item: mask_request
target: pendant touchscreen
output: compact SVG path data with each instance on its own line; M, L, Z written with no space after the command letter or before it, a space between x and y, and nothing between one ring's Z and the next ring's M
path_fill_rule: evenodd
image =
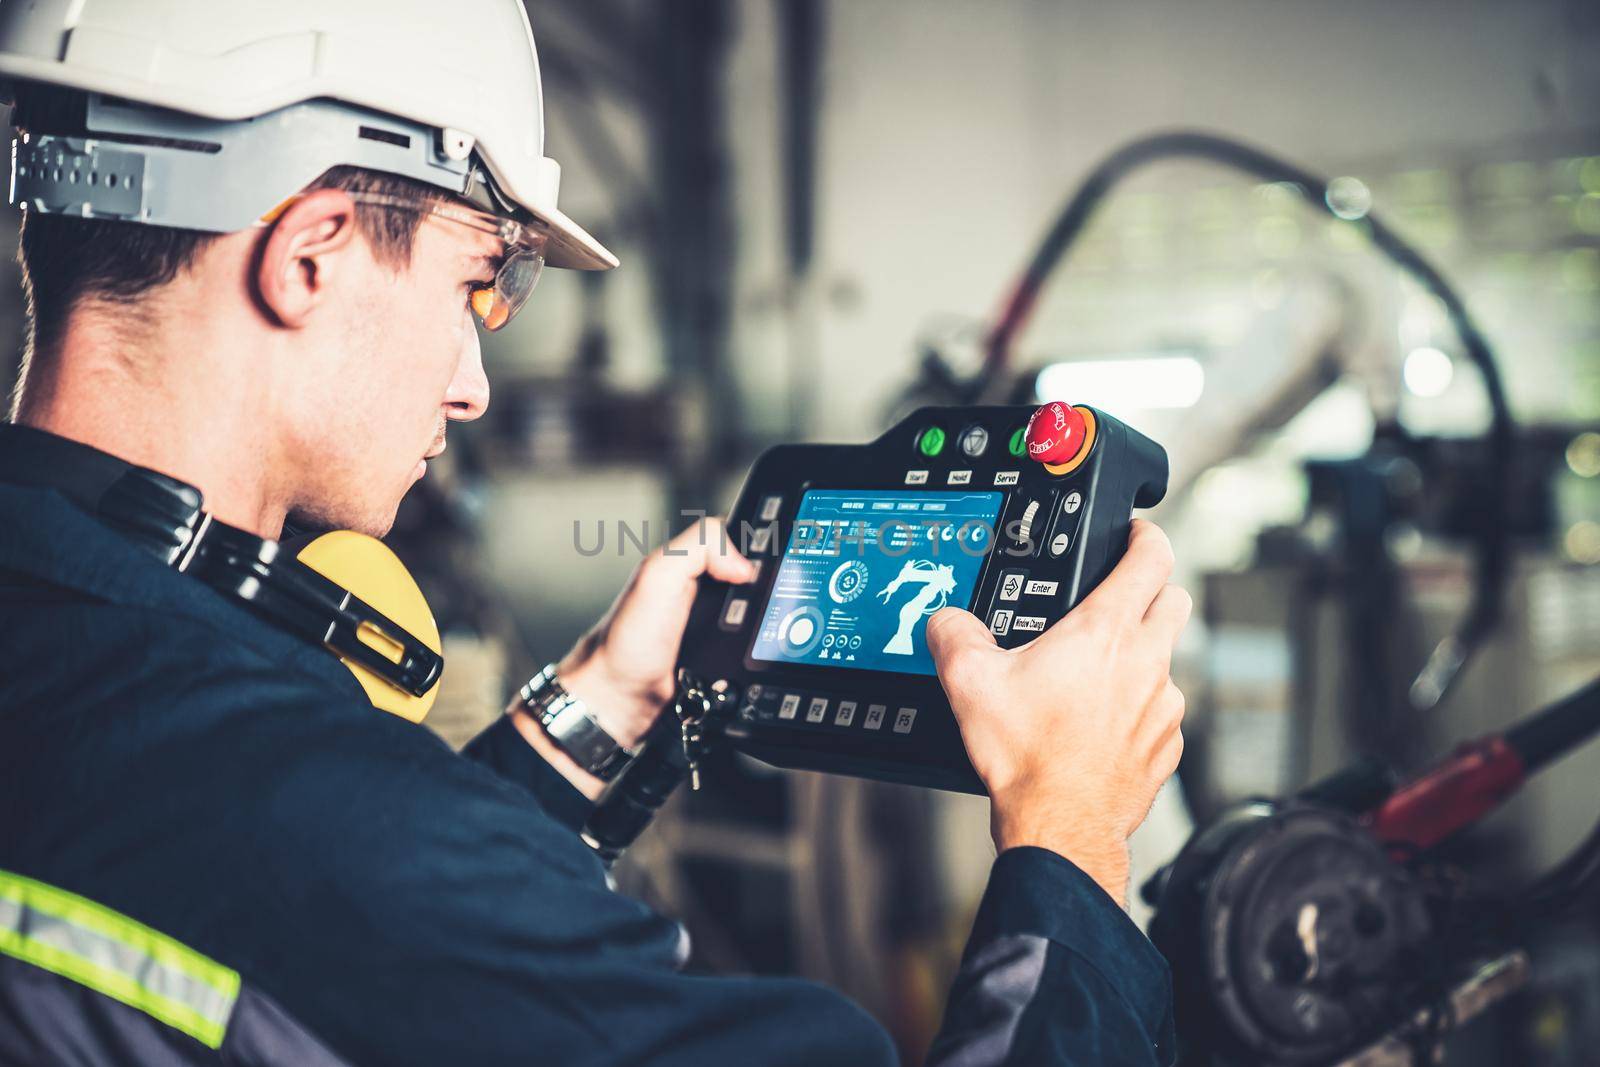
M970 611L984 621L999 646L1014 649L1034 639L1081 600L1111 570L1126 548L1132 510L1157 504L1166 490L1167 460L1161 447L1098 409L1051 404L1039 409L1008 406L921 409L868 445L778 445L756 460L727 523L741 550L761 567L756 582L739 587L703 578L685 633L678 666L693 678L726 694L719 731L738 751L773 764L981 793L927 645L927 621L946 605Z
M926 644L926 619L947 605L967 608L992 545L1003 494L998 492L953 493L941 492L809 490L803 495L757 631L751 658L765 662L831 665L857 669L933 675L934 665Z

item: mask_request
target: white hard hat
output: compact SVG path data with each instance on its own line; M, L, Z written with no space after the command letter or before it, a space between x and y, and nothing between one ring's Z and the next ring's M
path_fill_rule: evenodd
M607 270L618 262L609 251L557 208L560 166L545 155L541 78L531 30L520 0L178 0L21 0L0 3L0 80L57 85L90 93L87 129L56 137L29 137L13 155L12 197L43 210L224 232L243 228L330 167L345 164L414 177L529 221L550 235L545 257L552 266Z

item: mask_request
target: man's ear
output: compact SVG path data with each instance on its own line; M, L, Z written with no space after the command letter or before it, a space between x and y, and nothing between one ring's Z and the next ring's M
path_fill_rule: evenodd
M356 233L356 207L351 197L341 189L321 189L299 196L273 221L255 266L255 286L262 304L284 327L302 328L312 313L328 296L333 278L343 258L340 254L350 245Z

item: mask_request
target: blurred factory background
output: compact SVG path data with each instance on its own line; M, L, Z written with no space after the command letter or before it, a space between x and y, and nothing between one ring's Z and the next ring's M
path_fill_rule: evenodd
M911 403L946 398L978 369L1004 296L1080 179L1121 144L1160 130L1191 127L1233 136L1337 181L1329 212L1296 189L1193 160L1153 161L1113 188L1049 281L996 389L1009 396L1098 404L1168 446L1175 488L1160 511L1198 606L1178 670L1190 700L1189 755L1136 842L1136 886L1227 801L1291 789L1366 754L1413 768L1600 675L1600 6L1590 0L1055 2L1029 0L527 0L545 69L550 152L564 161L563 204L622 256L624 268L607 276L549 272L532 310L484 343L495 398L486 420L452 431L450 450L408 501L393 537L441 616L449 666L433 726L458 743L499 713L513 688L600 617L639 557L618 524L653 544L698 511L723 512L755 454L779 440L868 440ZM620 885L687 921L701 967L806 974L839 985L883 1018L914 1063L929 1037L992 855L983 800L771 769L722 756L699 794L679 796L618 869ZM1477 1029L1453 1062L1591 1064L1600 1040L1600 904L1535 945L1535 980ZM1557 863L1600 817L1600 744L1546 773L1456 850L1474 876L1514 883ZM1516 468L1497 483L1483 443L1490 405L1441 303L1373 250L1363 223L1370 212L1415 244L1458 290L1492 344L1520 435ZM1512 535L1495 629L1436 708L1414 711L1406 692L1430 651L1472 602L1489 529ZM21 336L15 265L6 265L2 332Z

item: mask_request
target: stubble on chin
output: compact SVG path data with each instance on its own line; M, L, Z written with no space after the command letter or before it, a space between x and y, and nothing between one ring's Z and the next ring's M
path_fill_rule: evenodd
M388 504L364 503L353 500L335 503L319 501L303 503L291 512L291 519L297 526L308 527L319 532L335 530L350 530L381 539L393 528L400 500Z

